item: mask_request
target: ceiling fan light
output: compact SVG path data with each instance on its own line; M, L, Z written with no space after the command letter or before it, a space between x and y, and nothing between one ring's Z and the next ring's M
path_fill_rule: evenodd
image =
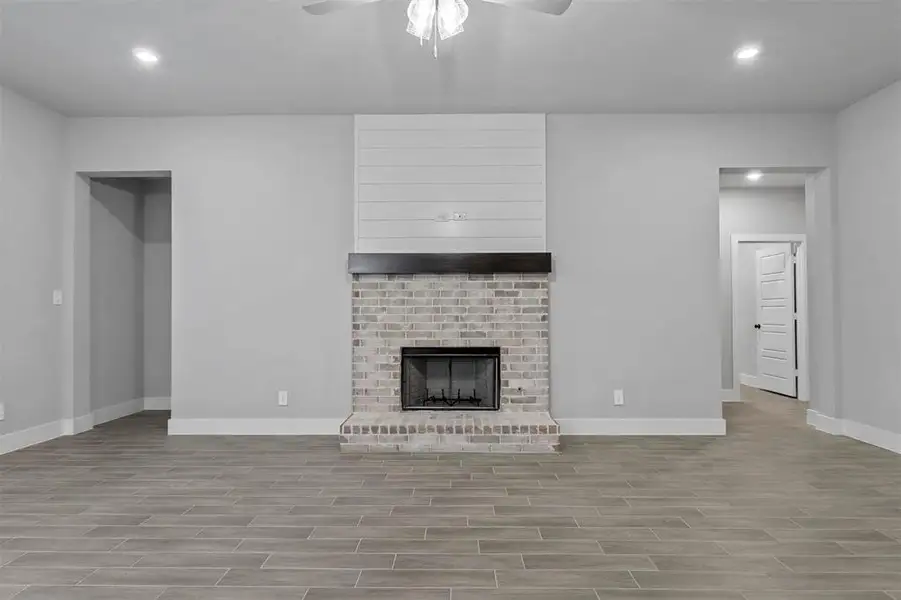
M438 23L438 32L442 40L455 36L463 31L463 24L468 16L469 10L468 6L464 0L439 0L437 19Z
M407 32L422 40L429 40L434 26L436 9L434 0L411 0L407 10L407 14L409 21L407 28Z

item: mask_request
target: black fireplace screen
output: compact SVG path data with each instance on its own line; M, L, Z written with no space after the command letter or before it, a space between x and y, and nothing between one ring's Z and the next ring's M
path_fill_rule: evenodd
M500 391L500 348L444 347L402 348L401 375L401 397L403 410L498 410Z

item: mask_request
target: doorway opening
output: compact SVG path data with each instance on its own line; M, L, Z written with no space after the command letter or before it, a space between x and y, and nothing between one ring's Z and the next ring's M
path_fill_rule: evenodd
M722 313L722 385L725 400L738 401L749 395L749 390L760 390L803 401L809 400L807 290L806 182L809 174L805 172L763 172L750 169L722 170L720 178L720 249Z
M81 284L89 299L89 396L90 424L97 425L146 410L165 411L170 409L171 379L171 177L161 175L113 174L92 175L87 178L89 197L86 225L88 258L87 280Z

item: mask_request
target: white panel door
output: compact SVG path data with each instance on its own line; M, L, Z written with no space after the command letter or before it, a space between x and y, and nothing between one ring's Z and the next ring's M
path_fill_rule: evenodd
M756 250L756 297L757 319L757 379L760 388L793 397L797 395L795 315L795 276L790 243L781 243Z

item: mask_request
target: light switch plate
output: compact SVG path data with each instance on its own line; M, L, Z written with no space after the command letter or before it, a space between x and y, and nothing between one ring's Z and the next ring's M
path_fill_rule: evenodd
M0 421L3 421L5 418L5 405L4 403L0 403Z
M286 391L279 391L278 396L278 405L281 406L287 406L288 404L288 392Z
M63 304L63 291L58 289L53 291L52 300L54 306L59 306Z
M622 389L614 390L614 405L619 406L624 405L624 392Z

